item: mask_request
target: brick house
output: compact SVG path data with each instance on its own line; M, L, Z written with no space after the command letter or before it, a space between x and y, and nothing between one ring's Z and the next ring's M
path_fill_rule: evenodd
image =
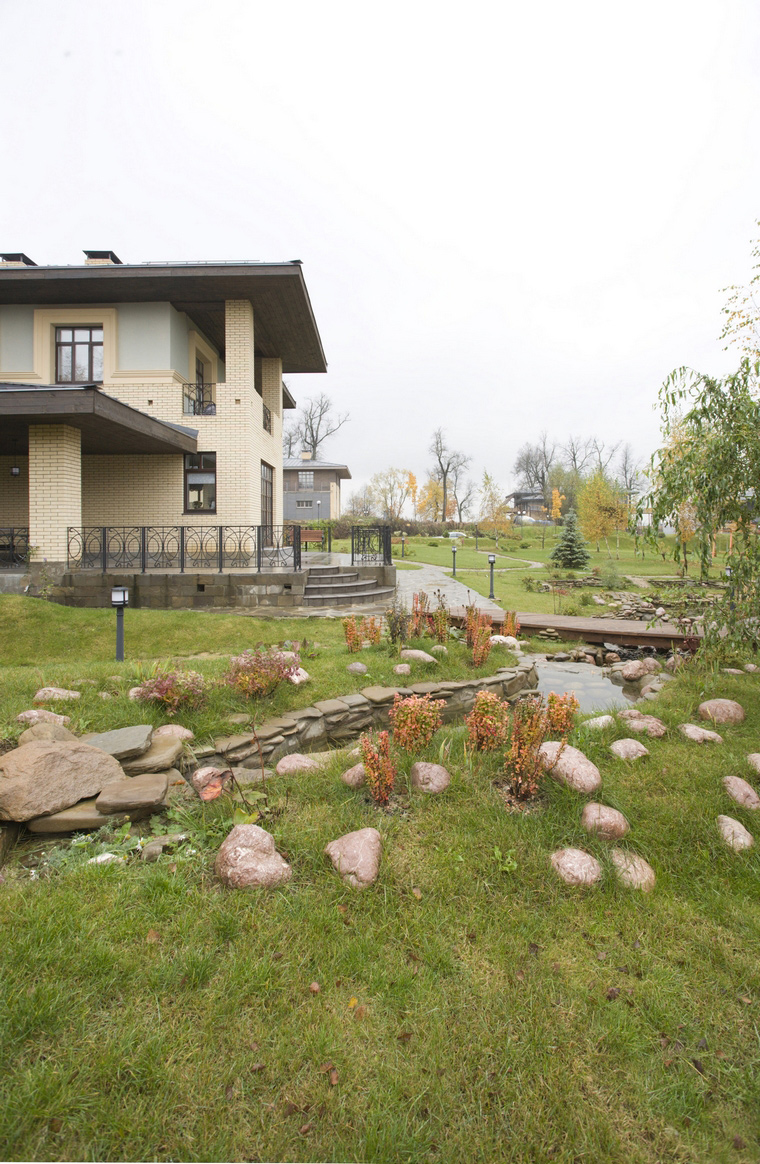
M284 521L305 522L338 519L341 513L340 481L352 478L347 465L313 460L310 453L304 452L297 458L288 458L283 461Z
M73 536L87 538L87 530L146 531L195 529L199 539L226 537L225 530L266 529L269 540L283 525L282 410L296 407L282 381L283 373L326 372L326 361L299 261L276 263L245 262L124 264L111 252L85 250L86 262L78 266L38 266L20 252L0 257L0 542L26 531L35 562L46 558L49 568L67 563Z

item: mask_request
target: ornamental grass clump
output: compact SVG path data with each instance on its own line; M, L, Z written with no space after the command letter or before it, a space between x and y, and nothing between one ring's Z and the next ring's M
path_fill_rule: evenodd
M241 655L231 658L229 666L223 677L222 681L247 698L257 698L271 694L281 682L288 678L298 670L300 663L298 658L291 660L276 649L259 648L255 650L247 649Z
M402 697L396 693L393 706L388 713L393 730L394 741L406 751L414 751L427 747L436 732L442 725L442 708L446 705L444 700L432 700L430 695Z
M395 784L396 770L390 755L390 739L388 731L382 731L377 734L370 733L361 737L360 744L366 776L366 784L376 805L386 806Z
M474 705L470 715L464 719L468 729L469 741L477 751L493 751L503 746L508 731L508 705L493 692L481 691L476 694Z
M576 716L579 709L579 702L572 691L561 695L552 692L548 695L546 715L548 735L559 735L565 740L574 729Z
M536 796L543 773L539 750L547 735L547 716L540 697L534 696L519 701L513 708L508 743L505 756L505 770L510 790L514 797L521 800L531 799Z
M141 683L138 696L138 700L158 703L164 707L168 715L174 716L180 708L197 707L203 702L206 686L203 676L196 671L164 670L158 668L155 674Z
M409 639L412 622L412 617L404 604L396 598L393 604L387 611L385 615L389 638L392 644L402 644Z

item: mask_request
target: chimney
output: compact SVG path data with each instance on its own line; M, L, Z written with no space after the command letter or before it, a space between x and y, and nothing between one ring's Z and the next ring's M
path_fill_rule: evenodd
M300 454L301 460L306 461L310 461L312 458L312 452L304 450Z
M8 252L6 253L0 253L0 266L5 267L14 267L18 268L27 267L33 267L38 265L25 254L21 252Z
M84 250L85 258L85 265L90 266L121 265L121 260L117 257L113 251L99 250Z

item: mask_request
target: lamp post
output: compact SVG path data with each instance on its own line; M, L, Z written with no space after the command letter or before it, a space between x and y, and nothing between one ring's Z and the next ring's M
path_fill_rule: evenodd
M475 545L475 550L477 553L478 549L478 542L479 532L476 524L476 526L474 531Z
M401 537L402 555L402 559L404 558L405 554L405 535L403 531L402 530Z
M494 567L496 559L495 554L489 554L488 559L490 570L490 586L489 599L495 599L494 590Z
M452 547L453 571L453 577L456 578L456 562L457 546L455 543Z
M111 594L111 604L116 610L117 621L116 628L116 661L124 661L124 610L129 601L129 593L127 587L113 587Z

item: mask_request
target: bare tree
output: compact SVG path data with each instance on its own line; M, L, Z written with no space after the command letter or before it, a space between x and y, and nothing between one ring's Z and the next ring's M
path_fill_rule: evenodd
M607 446L605 442L594 437L591 446L596 469L605 473L612 460L620 447L621 442L617 442L613 445Z
M634 497L638 495L641 472L641 462L635 459L631 446L627 443L622 448L617 465L616 478L625 496L627 504L630 506Z
M524 489L540 491L546 499L550 471L556 459L556 444L549 442L547 432L540 433L539 441L533 445L527 443L520 448L512 471L517 475L520 484Z
M457 480L452 485L452 492L457 508L458 522L461 524L471 516L474 504L478 491L478 486L470 477L463 481Z
M593 442L589 439L582 439L576 436L570 436L562 447L565 465L568 470L581 476L591 459L593 450Z
M435 460L432 476L440 483L442 490L442 511L445 521L448 510L448 496L450 483L454 480L455 475L461 474L469 464L471 459L468 455L449 448L446 443L442 427L434 432L432 441L428 451L434 456Z
M323 393L317 397L308 399L300 409L296 420L283 430L283 445L284 455L291 456L302 450L311 453L312 460L318 460L320 447L327 439L341 428L349 419L349 413L341 415L335 412L331 399Z
M374 517L376 515L374 498L371 490L369 486L365 486L362 490L358 490L351 494L343 510L344 515L358 519Z

